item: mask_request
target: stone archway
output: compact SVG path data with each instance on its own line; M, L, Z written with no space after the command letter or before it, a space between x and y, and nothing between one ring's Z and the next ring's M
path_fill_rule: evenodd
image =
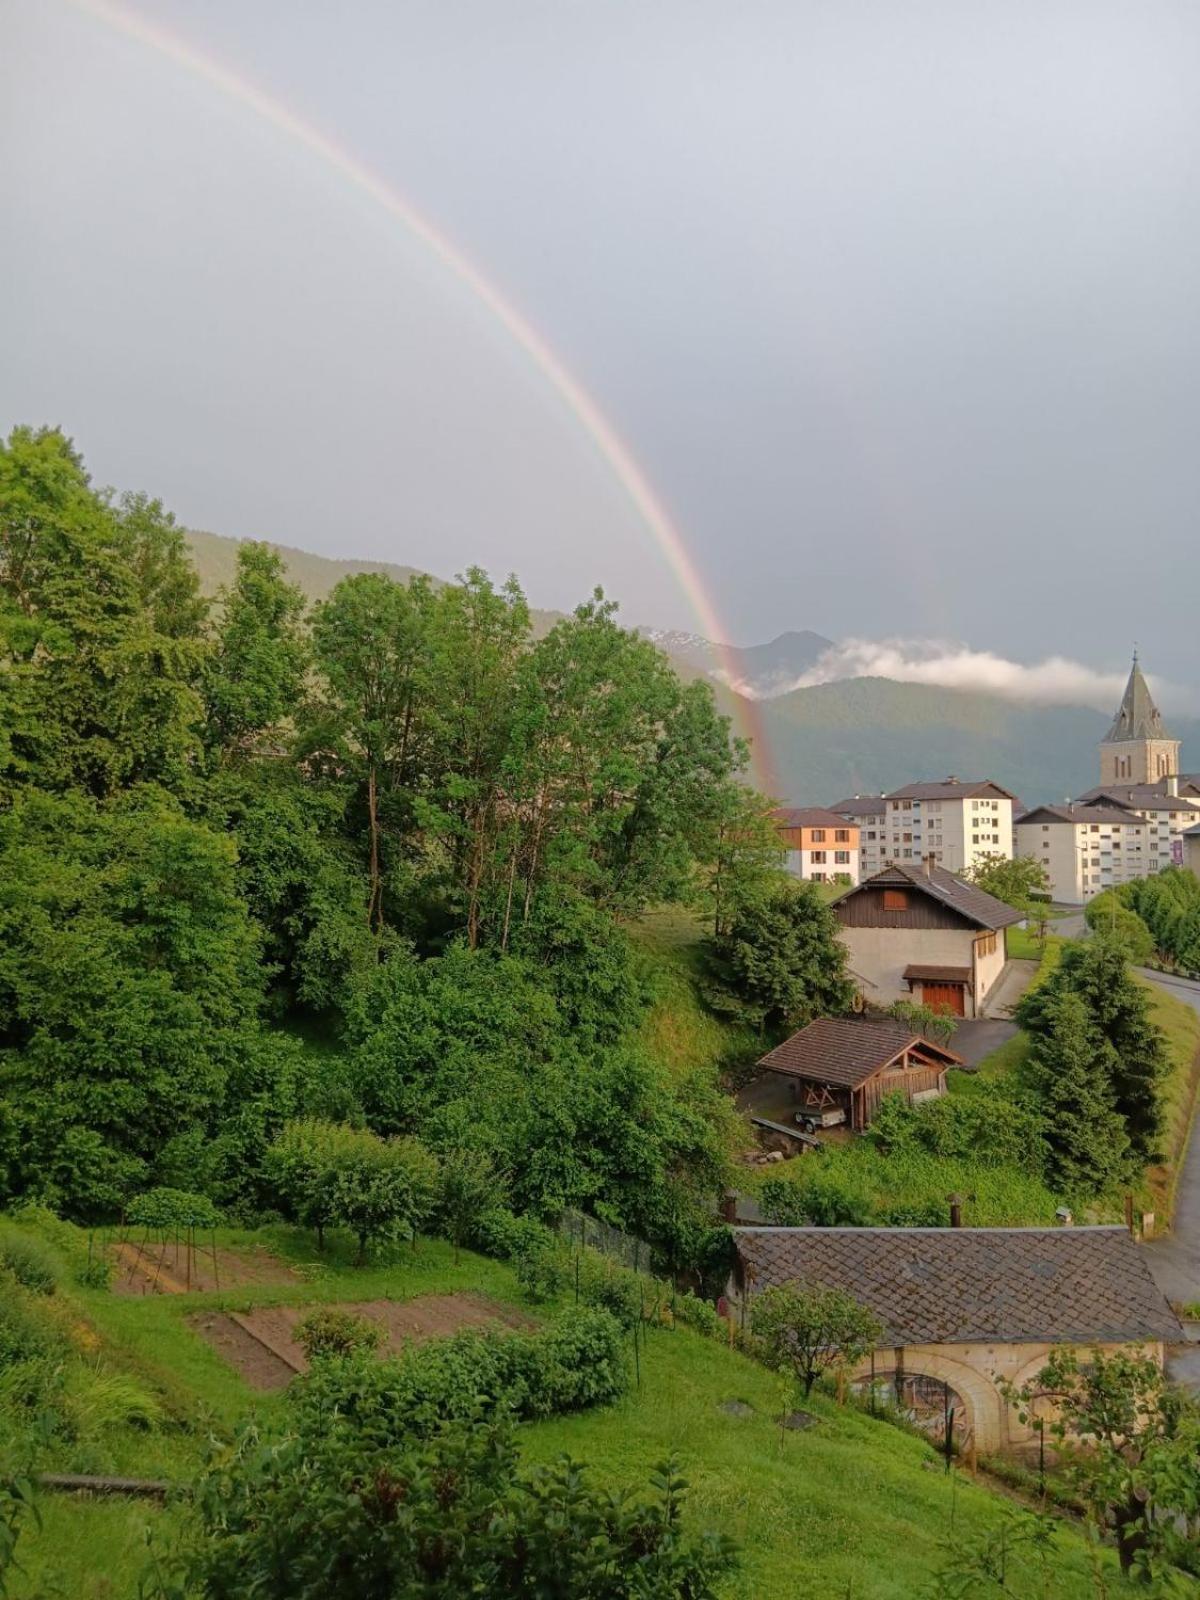
M931 1433L942 1437L938 1406L944 1404L947 1389L953 1397L956 1413L954 1430L956 1442L965 1443L973 1441L976 1448L985 1452L999 1449L1005 1441L1005 1404L991 1377L966 1362L929 1347L905 1348L901 1351L900 1367L905 1386L905 1398L911 1396L918 1410L927 1411ZM891 1383L894 1392L897 1364L892 1349L876 1352L874 1372L876 1384ZM870 1360L857 1367L853 1380L860 1386L871 1379ZM913 1418L922 1427L921 1415Z

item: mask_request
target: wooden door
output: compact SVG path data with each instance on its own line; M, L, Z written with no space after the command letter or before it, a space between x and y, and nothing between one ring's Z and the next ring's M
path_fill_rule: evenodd
M924 982L922 986L922 995L923 1003L935 1011L959 1017L965 1017L965 990L961 984L943 984Z

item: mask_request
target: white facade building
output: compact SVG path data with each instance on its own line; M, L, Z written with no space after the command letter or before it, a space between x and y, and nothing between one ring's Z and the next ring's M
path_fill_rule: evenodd
M1036 859L1046 871L1053 901L1065 904L1083 904L1104 890L1157 871L1157 841L1151 842L1147 820L1119 807L1099 803L1037 807L1019 817L1014 826L1017 857Z
M990 780L964 782L952 777L941 782L915 783L901 788L886 796L882 864L919 862L929 857L948 871L962 874L989 856L1013 857L1013 795Z
M884 844L886 836L886 802L883 796L857 795L842 800L828 809L858 829L859 878L867 878L884 866Z

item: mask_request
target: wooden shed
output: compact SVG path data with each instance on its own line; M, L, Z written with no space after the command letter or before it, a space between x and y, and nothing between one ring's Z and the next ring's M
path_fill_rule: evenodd
M865 1130L884 1095L900 1092L910 1100L932 1098L945 1092L947 1067L962 1065L962 1059L952 1051L913 1032L905 1023L893 1019L855 1018L823 1018L798 1031L758 1061L758 1070L789 1080L796 1109L818 1111L836 1107L845 1111L847 1124L855 1131Z

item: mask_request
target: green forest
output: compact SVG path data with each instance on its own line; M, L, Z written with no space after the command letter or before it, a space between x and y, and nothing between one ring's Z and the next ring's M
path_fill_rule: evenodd
M310 610L274 552L252 542L239 547L235 579L210 602L203 597L183 534L158 500L99 491L61 432L17 429L0 455L0 1092L0 1199L38 1202L83 1223L119 1216L134 1196L158 1185L204 1193L231 1219L252 1222L280 1204L266 1152L287 1124L307 1119L420 1138L431 1151L486 1162L496 1201L542 1217L576 1205L645 1236L675 1261L697 1257L725 1176L732 1114L711 1073L680 1077L647 1049L641 1027L654 997L653 973L626 928L645 908L678 902L727 927L739 897L772 874L763 802L740 781L747 757L702 683L681 684L656 648L619 626L615 606L598 592L536 639L521 588L473 569L453 585L359 573Z

